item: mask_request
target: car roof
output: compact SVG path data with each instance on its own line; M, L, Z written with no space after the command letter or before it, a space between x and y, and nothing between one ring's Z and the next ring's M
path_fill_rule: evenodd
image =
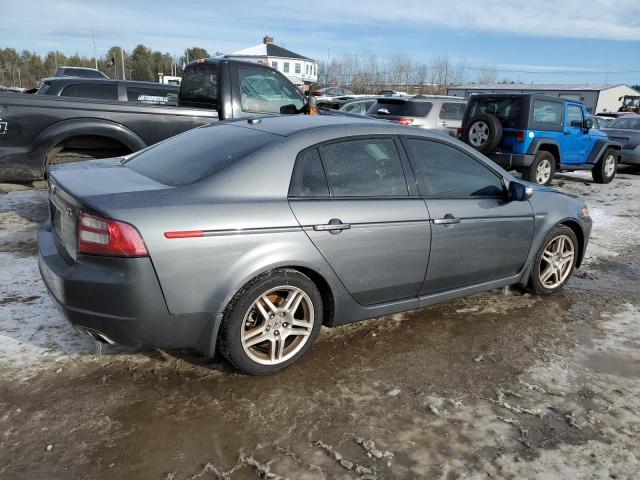
M363 135L369 132L375 134L391 134L408 133L408 127L385 121L357 115L326 114L326 115L274 115L257 116L246 119L227 121L228 124L270 133L286 137L315 130L335 129L338 133L343 132L347 135L353 134L353 130L362 130Z

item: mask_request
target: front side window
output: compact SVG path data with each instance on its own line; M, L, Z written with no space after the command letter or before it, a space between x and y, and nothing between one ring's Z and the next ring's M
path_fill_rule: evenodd
M502 179L479 161L473 158L468 154L448 144L427 140L408 138L403 138L402 141L407 151L416 179L420 194L425 197L447 199L458 199L502 196L504 192Z
M101 84L83 83L81 84L73 84L68 86L63 89L60 95L67 97L85 98L105 100L117 100L118 98L117 85L113 84Z
M319 154L317 149L313 148L300 154L297 160L292 179L289 195L299 197L324 197L329 196L328 185Z
M329 185L331 196L337 197L386 196L408 196L408 190L400 159L393 140L386 138L376 138L374 139L361 139L344 141L323 146L322 153L324 169Z
M464 113L465 108L465 104L463 103L444 102L440 110L439 114L439 118L445 120L462 120Z
M570 104L567 107L567 126L581 128L583 124L583 115L582 110L579 106Z
M238 69L239 73L241 107L244 112L259 113L296 113L304 108L304 99L297 89L278 74L267 70L243 66Z
M534 100L533 107L532 119L535 123L558 126L562 124L562 104L559 102L555 102L543 100Z

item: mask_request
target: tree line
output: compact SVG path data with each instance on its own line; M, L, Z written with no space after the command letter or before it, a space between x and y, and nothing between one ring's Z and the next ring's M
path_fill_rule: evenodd
M97 68L111 78L150 81L158 81L158 73L181 75L183 63L199 58L205 58L211 56L205 48L195 47L186 49L182 56L174 56L166 52L157 51L140 44L130 51L126 50L119 46L114 46L101 56L96 59L78 54L67 55L59 51L51 51L43 56L37 53L24 50L20 52L12 48L0 49L0 85L17 86L27 88L35 87L40 79L53 75L58 67L65 66L73 66ZM221 53L215 51L214 56Z

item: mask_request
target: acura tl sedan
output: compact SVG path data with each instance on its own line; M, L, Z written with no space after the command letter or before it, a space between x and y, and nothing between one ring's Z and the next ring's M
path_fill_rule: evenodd
M331 116L266 116L215 124L195 129L124 158L80 162L52 167L49 176L50 221L38 231L39 266L48 290L73 326L99 341L144 347L193 348L211 357L217 348L237 369L250 374L270 374L292 364L308 350L323 325L330 327L416 308L517 283L541 294L551 294L563 287L584 256L591 229L590 214L583 203L551 189L522 182L458 140L430 131L366 118Z

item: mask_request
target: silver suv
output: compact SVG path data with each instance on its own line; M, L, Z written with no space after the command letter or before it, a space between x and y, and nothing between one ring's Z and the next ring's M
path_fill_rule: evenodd
M454 134L461 125L466 103L466 100L459 97L439 96L419 96L403 98L393 97L379 99L367 112L367 115L377 118L390 120L403 125L409 125L429 129L446 129L448 133Z

